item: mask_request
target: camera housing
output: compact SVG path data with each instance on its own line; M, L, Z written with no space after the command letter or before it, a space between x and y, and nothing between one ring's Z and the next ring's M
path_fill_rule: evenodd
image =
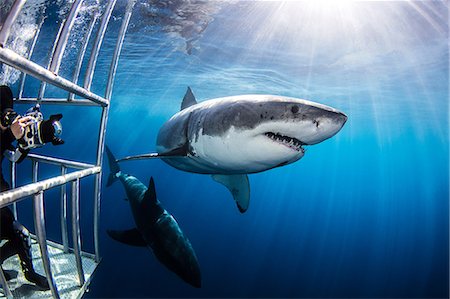
M25 129L24 134L22 138L18 140L20 148L24 150L28 150L40 147L49 142L50 142L54 145L60 145L64 143L64 142L60 137L62 133L62 126L59 120L64 116L61 114L51 115L48 120L44 120L43 115L40 110L39 105L36 105L28 110L24 117L31 117L31 122Z

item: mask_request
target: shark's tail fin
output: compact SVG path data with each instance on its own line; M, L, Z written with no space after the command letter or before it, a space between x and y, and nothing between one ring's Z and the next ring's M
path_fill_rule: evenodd
M108 159L109 164L110 172L106 186L108 187L114 183L117 179L118 178L116 174L120 172L120 168L117 162L116 163L116 159L107 145L105 148Z

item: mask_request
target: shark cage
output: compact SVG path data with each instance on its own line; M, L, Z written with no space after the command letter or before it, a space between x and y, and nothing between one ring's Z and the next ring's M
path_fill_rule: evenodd
M12 27L22 12L27 0L15 0L5 15L0 33L0 62L19 71L21 75L17 95L14 99L15 104L65 105L98 107L100 118L95 164L43 155L30 154L26 157L31 160L32 170L32 183L17 187L17 170L15 162L11 162L11 189L0 194L0 208L11 205L17 220L16 202L28 198L33 200L34 230L35 234L31 235L33 260L38 272L45 273L50 289L49 291L31 291L21 287L26 281L19 274L14 281L6 281L4 270L21 267L17 257L12 257L5 260L0 269L0 297L13 298L19 297L36 298L81 298L85 292L101 259L99 252L99 225L102 173L102 161L104 149L106 128L114 80L118 62L128 24L136 1L128 1L122 19L110 65L104 96L93 93L91 87L97 60L112 13L116 5L116 0L106 1L102 13L93 14L80 43L76 46L78 51L72 78L68 79L58 76L60 65L77 17L84 0L74 0L60 24L47 65L44 67L32 61L31 57L45 19L42 17L31 43L28 47L26 55L19 53L10 47L8 42ZM80 228L80 180L93 175L94 185L94 193L92 197L93 212L93 241L94 253L83 252L81 247L82 239L92 237L81 235ZM56 221L61 223L61 243L47 240L44 198L46 191L53 188L60 188L60 212ZM26 74L40 81L36 98L22 98ZM38 167L42 165L56 165L60 170L52 178L38 179ZM66 98L48 98L44 97L46 84L50 84L58 89L69 93ZM86 55L84 84L78 84L79 78L88 44L92 45L90 55ZM68 207L67 184L71 184L70 205L71 214L68 220ZM71 225L72 247L69 246L68 221Z

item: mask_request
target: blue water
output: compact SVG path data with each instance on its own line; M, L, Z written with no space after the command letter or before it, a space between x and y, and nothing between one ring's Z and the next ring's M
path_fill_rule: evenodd
M337 135L317 145L309 146L304 157L297 163L250 176L251 192L250 209L244 214L239 213L227 190L207 176L181 172L157 160L124 163L121 168L146 183L152 175L155 179L158 197L167 210L174 215L196 251L202 272L202 289L194 289L161 265L149 250L125 246L109 239L105 229L129 229L135 225L121 184L103 188L101 218L101 262L85 298L126 297L323 297L440 298L449 296L449 208L448 1L326 2L320 7L312 1L302 2L176 2L137 3L125 41L113 92L106 142L117 157L154 151L158 128L179 109L186 88L190 85L199 101L225 96L251 93L284 95L308 99L334 107L348 114L348 121ZM41 148L35 151L94 163L100 108L66 108L46 106L43 113L63 112L65 146ZM93 90L103 95L108 70L124 4L119 1L97 67ZM58 2L45 11L49 18L32 59L43 65L57 28ZM48 238L59 241L58 211L58 193L56 189L46 195ZM92 179L83 179L82 230L89 237L92 230ZM32 227L29 202L21 202L20 209L23 222ZM36 96L37 81L27 79L26 93ZM63 76L70 77L73 60L67 59L61 70ZM83 240L83 249L93 252L92 239ZM77 54L75 37L68 58ZM18 169L29 173L29 163L25 162ZM49 87L47 96L62 94ZM41 169L43 178L55 169ZM24 183L31 179L25 174L18 179Z

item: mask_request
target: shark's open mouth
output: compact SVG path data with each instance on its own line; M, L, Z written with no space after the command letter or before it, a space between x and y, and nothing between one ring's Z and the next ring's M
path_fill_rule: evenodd
M286 146L294 150L304 153L304 149L301 146L306 144L297 139L292 137L282 135L278 133L268 132L265 133L265 137L266 136L276 142Z

